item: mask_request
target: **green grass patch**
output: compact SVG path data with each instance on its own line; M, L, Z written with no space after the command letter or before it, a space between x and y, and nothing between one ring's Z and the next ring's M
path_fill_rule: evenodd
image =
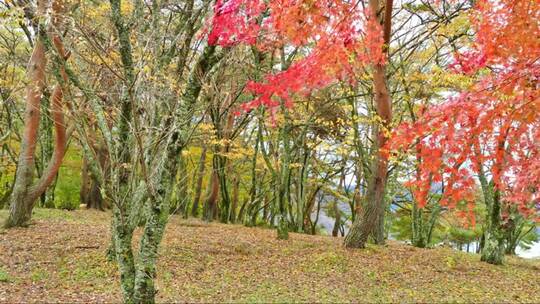
M298 300L287 296L284 292L288 289L281 285L276 282L270 281L265 281L258 285L253 292L248 292L240 302L257 303L267 303L271 302L276 303L286 303L297 302Z
M346 259L341 255L335 252L330 251L316 254L313 258L302 264L302 269L306 272L310 272L320 274L327 274L335 272L342 273L346 272L348 268L348 264Z
M4 268L0 267L0 282L9 282L11 279L10 275L8 273Z
M39 282L44 281L49 279L50 275L48 271L44 269L40 268L37 268L33 270L30 277L33 282Z

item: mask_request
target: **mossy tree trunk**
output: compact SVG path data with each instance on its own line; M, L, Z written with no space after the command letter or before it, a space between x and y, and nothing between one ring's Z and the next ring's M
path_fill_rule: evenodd
M501 209L500 194L499 190L495 189L493 181L488 182L480 163L479 178L483 194L486 207L486 216L484 226L484 231L481 244L481 260L491 264L499 265L503 263L504 255L504 234L501 225Z
M413 246L421 248L425 248L431 245L432 238L432 233L440 213L440 205L436 204L430 207L419 208L416 202L413 202L411 213L412 237L411 242Z
M484 226L483 242L481 252L481 261L497 265L502 265L504 260L505 240L505 231L502 220L502 205L500 189L497 188L495 178L498 174L492 173L492 179L488 182L484 169L484 164L478 163L478 175L486 207L486 216ZM496 153L503 153L505 148L506 138L504 128L498 140L496 148ZM492 172L499 171L502 165L502 160L492 163ZM474 145L475 153L479 154L480 150L479 141Z
M501 225L501 207L500 194L499 190L493 190L493 187L490 187L493 198L487 211L486 222L485 239L481 254L481 260L491 264L499 265L503 263L505 244L504 232Z
M133 151L133 146L131 140L131 126L133 122L133 108L134 102L131 89L135 81L130 34L130 27L125 23L121 10L121 0L110 0L111 8L111 20L115 28L118 41L118 48L123 70L122 88L123 92L120 102L120 113L117 125L118 131L116 144L108 147L116 159L110 161L118 162L119 166L111 167L111 186L106 188L119 193L107 193L113 200L112 238L119 270L121 286L124 302L132 304L135 300L134 296L135 274L135 264L132 247L133 232L136 226L131 224L129 218L129 202L121 199L129 194L130 174L128 166L131 162L131 155ZM108 142L113 142L111 137Z

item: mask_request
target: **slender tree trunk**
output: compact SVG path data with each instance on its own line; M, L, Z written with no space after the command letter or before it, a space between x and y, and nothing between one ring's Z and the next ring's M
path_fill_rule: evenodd
M222 223L226 223L229 221L231 209L231 199L229 194L229 190L227 178L225 170L227 163L227 158L222 155L218 155L214 154L214 161L216 165L216 171L218 178L220 194L219 205L218 211L220 220Z
M40 120L40 128L42 135L39 143L40 147L40 154L39 161L36 161L36 169L38 177L41 177L47 161L52 157L54 149L53 125L51 109L50 96L49 97L46 91L41 100L41 110L43 114ZM54 208L54 192L56 184L57 176L46 191L40 195L39 202L39 207L50 208Z
M207 221L211 221L217 218L217 203L219 192L219 179L217 173L214 168L211 177L209 181L209 185L207 191L207 195L204 206L204 219Z
M176 204L174 208L175 213L181 212L183 217L183 218L187 218L189 213L189 207L192 203L190 201L191 197L188 193L189 178L188 177L186 160L184 156L180 155L178 163L179 178L177 181L173 179L176 183L176 187L175 188L177 192Z
M271 200L267 195L264 196L264 201L262 219L263 221L273 223L273 219L269 219L271 216L270 206Z
M172 192L170 186L176 179L176 175L178 163L167 163L165 170L161 171L161 176L158 187L157 196L149 198L146 205L147 216L139 248L139 260L136 266L136 270L134 286L134 293L133 297L136 303L154 303L156 291L154 281L157 276L156 265L158 254L159 245L162 239L170 211L170 204ZM168 158L181 154L176 146L168 145Z
M283 154L281 167L279 171L279 175L276 180L277 182L277 196L278 208L277 239L286 240L289 238L289 223L287 219L288 210L290 207L290 179L291 173L290 166L291 160L290 137L290 131L292 127L289 120L287 109L282 105L281 107L285 114L285 124L281 131L281 139L283 143Z
M89 203L90 183L89 171L88 164L88 158L85 156L83 156L82 164L81 169L81 185L79 193L80 202L88 207Z
M505 226L505 245L506 243L505 250L505 254L510 255L516 255L516 250L522 238L528 234L536 228L533 224L527 231L524 231L525 226L526 222L522 216L514 211L513 212L516 217L510 217L507 222Z
M207 151L207 147L208 146L204 145L202 150L197 173L197 178L195 187L193 204L191 212L192 217L198 217L199 213L199 204L201 196L202 190L202 185L206 166L205 164Z
M171 195L170 186L175 182L179 163L178 157L187 143L189 137L193 108L200 92L202 87L202 80L212 66L220 59L222 54L215 56L215 46L207 46L204 51L188 81L182 100L181 113L176 113L183 123L183 128L172 134L170 142L167 146L166 166L162 170L157 193L147 201L146 221L139 251L140 262L137 263L132 299L137 303L155 303L155 291L154 280L157 275L155 266L157 259L158 250L169 215ZM212 193L215 197L216 204L219 191L217 175L212 179L217 187L217 191L213 188Z
M332 235L333 237L337 237L339 233L339 231L341 224L341 212L339 209L338 202L336 201L333 206L334 211L335 215L335 219L334 226L332 231Z
M387 179L388 156L381 149L385 144L387 140L386 132L385 128L389 126L392 118L390 93L388 88L385 65L381 64L376 64L373 68L373 87L375 95L376 112L381 120L381 125L376 125L374 128L375 139L373 145L376 154L371 165L372 167L372 173L368 183L368 189L365 200L366 201L361 211L360 217L354 221L345 240L345 246L351 248L364 248L370 234L374 237L374 241L379 244L384 243L384 234L382 231L384 224L385 203L384 198ZM384 29L384 39L388 49L390 38L393 0L386 0L385 13L383 25ZM372 13L379 12L379 0L370 0L370 9Z
M482 234L478 242L478 246L476 252L477 254L481 253L484 246L485 240L485 233L482 233Z
M235 223L237 219L236 215L237 213L239 197L239 191L240 181L238 177L234 175L233 180L233 185L231 202L230 221L231 223Z
M115 252L121 278L121 285L124 302L129 303L134 303L135 265L132 247L133 227L130 225L127 202L122 202L120 198L126 196L129 192L130 173L128 167L124 164L129 164L133 148L130 142L131 133L130 131L133 120L133 102L130 90L133 86L134 82L134 72L130 36L130 28L124 22L121 10L121 0L110 0L111 8L111 20L115 28L119 44L118 48L123 70L124 81L123 85L124 91L120 101L120 108L119 119L117 127L118 131L118 136L114 151L112 151L120 164L118 168L111 168L111 172L118 176L111 176L110 180L116 183L110 189L118 189L118 193L108 193L114 199L113 204L112 235Z

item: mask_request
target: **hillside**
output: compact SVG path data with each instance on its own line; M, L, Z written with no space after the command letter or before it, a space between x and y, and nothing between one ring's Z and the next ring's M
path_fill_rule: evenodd
M341 247L341 240L329 237L292 234L289 241L275 241L273 230L202 222L195 220L182 220L174 215L167 229L158 265L159 269L157 300L162 301L216 302L389 302L540 302L540 262L510 257L505 266L494 266L479 262L479 256L455 251L446 248L420 249L392 242L384 247L370 247L365 250L347 250ZM121 300L115 264L106 261L104 255L109 239L109 213L85 210L67 211L38 209L35 213L35 224L27 228L0 231L0 302L59 302L86 302L90 301L109 302ZM0 211L0 220L6 217L6 211Z

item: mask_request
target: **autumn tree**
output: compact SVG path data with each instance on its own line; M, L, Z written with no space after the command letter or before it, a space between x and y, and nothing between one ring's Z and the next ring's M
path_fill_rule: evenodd
M364 69L370 66L384 65L385 59L383 52L384 41L380 24L372 15L373 8L363 8L360 1L353 2L339 1L316 1L308 3L293 1L278 1L267 3L260 1L237 1L216 2L209 43L224 45L248 44L256 47L262 51L271 53L276 49L280 57L279 68L258 81L248 83L247 91L254 95L254 99L243 105L243 111L251 111L262 106L269 109L271 121L277 109L286 114L293 107L293 96L307 96L315 90L326 87L340 80L350 79L360 69ZM290 168L290 162L286 156L281 162L280 174L277 178L278 205L281 211L278 221L278 227L282 230L287 229L288 190L286 182ZM282 148L287 151L290 126L282 128ZM300 56L299 49L306 49L305 55ZM376 211L376 219L382 213ZM296 50L290 53L285 49Z
M381 123L376 125L373 131L375 135L374 146L376 153L371 164L371 175L367 186L366 201L361 210L360 215L353 223L349 232L345 239L345 246L364 248L369 236L373 236L376 243L384 243L384 234L382 222L384 221L385 205L384 196L388 170L388 156L381 147L384 147L387 141L388 126L392 119L392 105L391 98L387 82L386 70L384 62L378 62L372 68L373 86L375 107L377 115ZM383 34L385 46L385 51L389 49L391 30L393 0L388 0L383 4L376 0L369 1L370 19L376 19L383 29ZM378 14L382 6L384 9L384 14Z
M113 213L111 229L112 237L110 252L119 267L123 297L126 302L154 302L156 291L154 280L157 275L156 264L158 250L171 210L183 149L188 145L196 123L193 119L199 109L197 102L202 92L206 76L225 53L215 46L194 47L201 43L200 27L209 7L209 2L186 1L180 7L173 3L155 1L149 7L138 1L126 1L112 0L108 3L87 3L72 12L80 38L77 69L67 66L69 79L82 95L81 106L90 109L92 115L76 114L77 128L85 155L89 157L90 170L100 184L100 191L111 205ZM133 247L132 240L135 229L141 225L143 231L140 245L137 249ZM100 161L101 149L105 149L107 162ZM106 81L89 82L88 80L107 76ZM163 43L153 43L157 37L163 37ZM100 23L90 22L91 16ZM103 24L109 25L104 31ZM103 140L103 145L95 143ZM138 258L134 258L136 249Z
M510 219L508 210L514 206L527 218L538 219L538 189L539 185L538 168L540 150L537 142L540 120L538 108L540 104L538 85L540 40L536 38L528 39L529 34L539 32L539 7L537 1L501 1L496 3L487 0L476 2L471 21L475 30L475 43L466 50L458 51L454 54L454 62L450 67L455 73L473 76L475 80L469 87L440 105L432 107L413 124L403 125L394 138L395 146L414 143L421 148L420 176L411 180L415 198L424 206L431 182L447 181L441 205L453 208L465 203L464 215L470 214L473 207L475 189L480 185L487 210L481 260L494 264L502 264L505 244L504 235Z

